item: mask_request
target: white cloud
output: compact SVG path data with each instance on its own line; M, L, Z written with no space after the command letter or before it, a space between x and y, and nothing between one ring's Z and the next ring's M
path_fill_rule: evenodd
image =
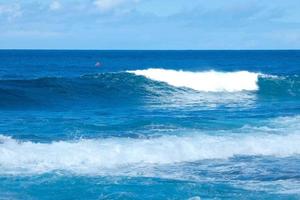
M22 16L21 6L18 4L0 4L0 16L2 15L7 17L8 20L11 20L18 17Z
M62 7L61 3L58 1L53 1L52 3L51 1L50 8L49 6L50 10L54 10L53 11L61 9Z
M106 11L110 11L114 9L125 5L131 3L136 3L140 0L95 0L94 3L94 5L96 5L98 9L105 12Z

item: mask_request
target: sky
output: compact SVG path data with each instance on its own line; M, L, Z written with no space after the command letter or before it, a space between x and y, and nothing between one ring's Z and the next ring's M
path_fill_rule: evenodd
M0 0L0 49L146 49L166 49L170 50L177 49L262 49L300 49L300 0L294 0Z

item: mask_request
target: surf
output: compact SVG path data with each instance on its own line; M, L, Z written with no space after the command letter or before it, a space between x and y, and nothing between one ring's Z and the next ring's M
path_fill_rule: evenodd
M204 132L179 135L162 135L158 137L142 138L98 138L58 141L53 141L49 143L44 143L18 140L8 136L0 135L0 174L45 173L58 170L79 173L96 173L106 169L114 170L120 167L125 167L139 165L160 165L190 162L197 162L202 160L227 159L239 156L262 156L285 157L296 156L300 155L300 148L299 144L300 136L298 131L299 125L299 116L293 117L277 118L268 124L269 128L262 126L261 128L253 127L243 127L240 133L231 131L220 131L219 134L209 134Z
M76 141L60 141L49 143L36 143L28 141L18 141L9 137L1 136L1 141L0 150L1 154L0 161L0 173L44 173L59 170L81 173L98 170L138 164L170 164L182 162L191 162L208 159L227 159L236 156L268 156L287 157L300 154L300 147L298 143L300 136L295 134L288 135L262 135L244 136L237 138L229 136L211 136L207 135L181 136L165 136L153 139L127 139L123 138L101 139L84 139Z

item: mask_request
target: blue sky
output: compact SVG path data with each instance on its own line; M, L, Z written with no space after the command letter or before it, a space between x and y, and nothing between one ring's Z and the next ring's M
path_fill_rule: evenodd
M161 0L0 0L0 48L4 49L8 48L35 49L300 49L300 0L294 0Z

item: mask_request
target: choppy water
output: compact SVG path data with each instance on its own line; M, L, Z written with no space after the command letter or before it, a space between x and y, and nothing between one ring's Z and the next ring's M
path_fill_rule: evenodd
M300 51L15 51L1 50L0 55L0 199L300 199ZM98 61L102 66L94 66Z

